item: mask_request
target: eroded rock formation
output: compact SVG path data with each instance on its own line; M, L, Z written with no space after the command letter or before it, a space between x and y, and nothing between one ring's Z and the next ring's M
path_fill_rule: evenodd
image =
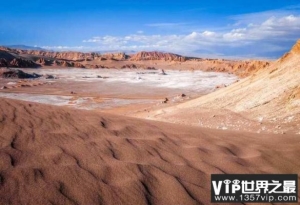
M183 62L187 60L187 58L186 57L175 54L170 53L156 52L148 52L142 51L144 52L140 52L131 56L130 60L136 61L149 60L157 60L172 61L176 61Z

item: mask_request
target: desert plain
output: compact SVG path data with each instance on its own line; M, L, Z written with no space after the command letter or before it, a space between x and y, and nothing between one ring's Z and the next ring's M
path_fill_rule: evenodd
M270 61L209 59L186 57L171 53L153 52L141 52L129 55L123 53L109 54L21 50L2 47L0 51L1 78L0 83L0 204L151 204L173 205L210 204L210 174L255 174L259 173L274 174L300 174L300 84L300 42L298 40L290 51L277 60Z

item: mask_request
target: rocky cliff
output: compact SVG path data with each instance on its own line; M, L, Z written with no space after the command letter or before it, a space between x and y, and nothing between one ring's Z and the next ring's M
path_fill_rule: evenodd
M0 50L0 67L15 67L30 68L34 68L40 66L33 61L29 59L22 58L16 55L15 54L5 50Z
M130 57L130 60L135 61L152 60L156 60L173 61L178 61L182 62L186 61L187 58L183 56L175 54L170 53L156 52L148 52L142 51L144 52L139 52L135 54Z
M47 66L66 67L89 68L147 68L145 69L153 68L162 69L161 66L165 66L164 69L172 68L172 66L177 69L203 70L207 71L224 72L228 72L233 73L241 77L243 77L251 75L259 70L263 70L271 64L267 61L245 60L236 61L234 60L212 59L207 59L187 57L171 53L155 52L139 52L130 56L123 53L108 53L102 54L93 52L89 53L75 52L58 52L39 50L31 50L13 49L4 47L0 47L0 67L21 67L25 68L30 67ZM296 46L293 52L296 52L300 49ZM135 61L134 64L131 62ZM155 63L151 61L156 61Z
M54 59L63 60L82 61L103 60L125 60L130 56L128 56L124 53L121 52L117 53L107 53L103 54L92 52L85 53L81 52L75 52L71 51L63 52L59 52L40 50L31 50L15 49L4 47L0 47L0 51L2 51L19 55L24 55L35 56L43 58Z

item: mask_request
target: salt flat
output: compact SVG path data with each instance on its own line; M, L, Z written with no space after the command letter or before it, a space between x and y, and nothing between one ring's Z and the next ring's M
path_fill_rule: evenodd
M196 71L189 71L169 70L165 71L167 75L163 75L161 70L115 69L79 69L73 68L69 69L65 68L50 69L23 69L23 71L45 75L52 75L55 79L47 79L43 78L38 80L44 83L43 87L38 87L10 89L0 93L1 97L16 99L54 105L64 105L85 109L101 109L124 106L135 104L157 104L166 97L173 98L182 93L188 95L188 99L212 92L219 85L228 85L234 82L238 79L235 75L223 73ZM11 80L5 84L10 85L14 84L16 80Z

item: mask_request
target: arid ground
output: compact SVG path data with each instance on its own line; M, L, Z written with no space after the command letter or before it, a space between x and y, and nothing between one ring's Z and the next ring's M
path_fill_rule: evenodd
M216 173L231 173L238 174L249 173L300 174L300 111L299 72L300 40L291 51L275 62L255 62L255 66L250 62L215 60L188 59L172 54L142 53L127 57L121 54L113 56L99 56L80 62L84 67L76 68L78 62L72 58L59 63L49 52L47 58L40 59L41 53L34 53L35 57L28 51L8 51L2 48L2 65L18 67L13 69L1 68L0 94L0 204L78 204L82 205L105 204L157 204L167 205L210 204L210 175ZM95 66L98 61L104 64L115 64L114 68L87 68L87 64ZM22 68L16 65L36 65L37 61L52 64L34 68ZM34 78L24 79L24 72L32 74ZM20 61L12 59L17 55L24 57ZM87 53L83 58L90 58Z

